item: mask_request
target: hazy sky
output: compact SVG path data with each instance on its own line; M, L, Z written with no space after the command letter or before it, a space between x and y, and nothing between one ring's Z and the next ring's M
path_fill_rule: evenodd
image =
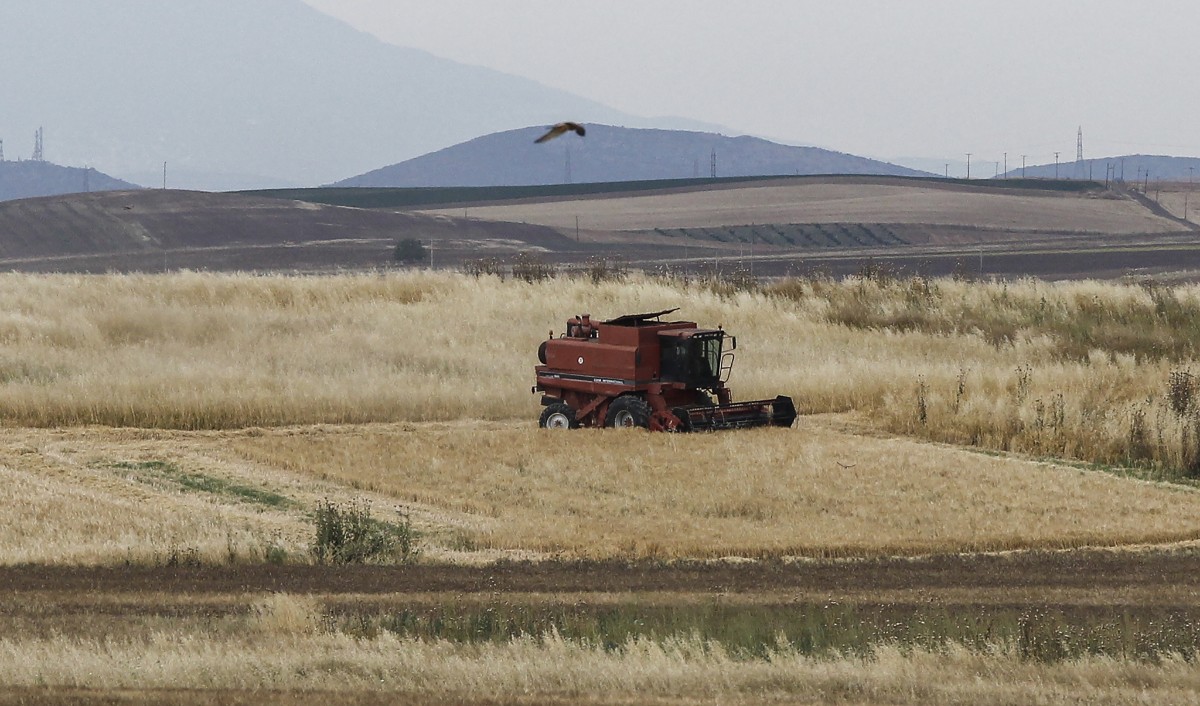
M731 130L883 158L915 156L959 162L971 151L973 163L991 164L1007 154L1009 168L1019 167L1024 154L1030 164L1075 160L1077 127L1083 127L1085 158L1134 153L1200 156L1200 3L1193 0L683 0L305 0L311 5L391 43L423 49L439 56L530 78L635 114L681 116L728 126Z

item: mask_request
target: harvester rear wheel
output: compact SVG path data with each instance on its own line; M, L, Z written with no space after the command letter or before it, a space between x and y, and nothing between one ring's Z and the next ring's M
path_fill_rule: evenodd
M547 405L539 417L539 426L548 429L570 429L579 427L576 417L576 412L569 404L558 402Z
M645 401L637 397L626 395L618 398L611 403L605 416L605 427L636 427L649 428L651 413L651 408Z

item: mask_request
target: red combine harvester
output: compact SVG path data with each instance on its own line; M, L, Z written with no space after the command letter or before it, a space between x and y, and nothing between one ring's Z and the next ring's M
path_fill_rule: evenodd
M593 322L588 314L569 319L564 335L542 342L537 355L542 364L535 367L536 383L531 392L543 392L540 426L545 428L608 427L635 426L664 431L695 431L768 426L791 427L797 414L791 397L734 403L725 384L731 371L736 339L721 329L700 329L695 322L659 320L677 308L658 312L623 316L603 322ZM729 352L721 350L728 340Z

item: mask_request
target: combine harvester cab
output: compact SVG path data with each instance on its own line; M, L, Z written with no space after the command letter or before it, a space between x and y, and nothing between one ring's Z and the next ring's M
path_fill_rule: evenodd
M661 322L661 317L678 309L643 314L628 315L597 323L587 314L567 320L566 333L543 342L537 351L541 364L535 367L536 383L531 392L541 392L544 408L538 424L545 428L608 427L635 426L664 431L696 431L768 426L791 427L797 413L790 397L734 403L726 383L732 368L736 339L721 329L701 329L692 321Z

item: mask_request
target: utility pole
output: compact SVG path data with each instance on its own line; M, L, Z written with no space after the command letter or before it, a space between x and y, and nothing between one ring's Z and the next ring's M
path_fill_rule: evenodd
M1055 179L1057 180L1059 177L1059 158L1060 152L1054 152L1055 158Z
M1008 178L1007 159L1007 152L1003 152L1004 162L1004 178L1006 179Z
M945 163L945 171L944 175L947 179L948 177L948 171L949 163Z
M715 179L717 176L717 157L715 148L711 151L710 160L710 165L711 177Z
M1183 215L1184 221L1188 220L1189 196L1192 189L1194 167L1189 165L1188 170L1189 172L1188 187L1185 193L1185 201ZM0 152L0 160L2 160L2 152Z
M970 178L970 159L973 153L966 153L967 162L966 165L966 179L969 180Z
M167 185L167 163L168 162L164 161L163 166L163 184L162 189L166 191Z
M1022 160L1022 168L1021 166L1022 179L1024 179L1026 175L1026 159L1027 155L1024 154L1021 156Z

